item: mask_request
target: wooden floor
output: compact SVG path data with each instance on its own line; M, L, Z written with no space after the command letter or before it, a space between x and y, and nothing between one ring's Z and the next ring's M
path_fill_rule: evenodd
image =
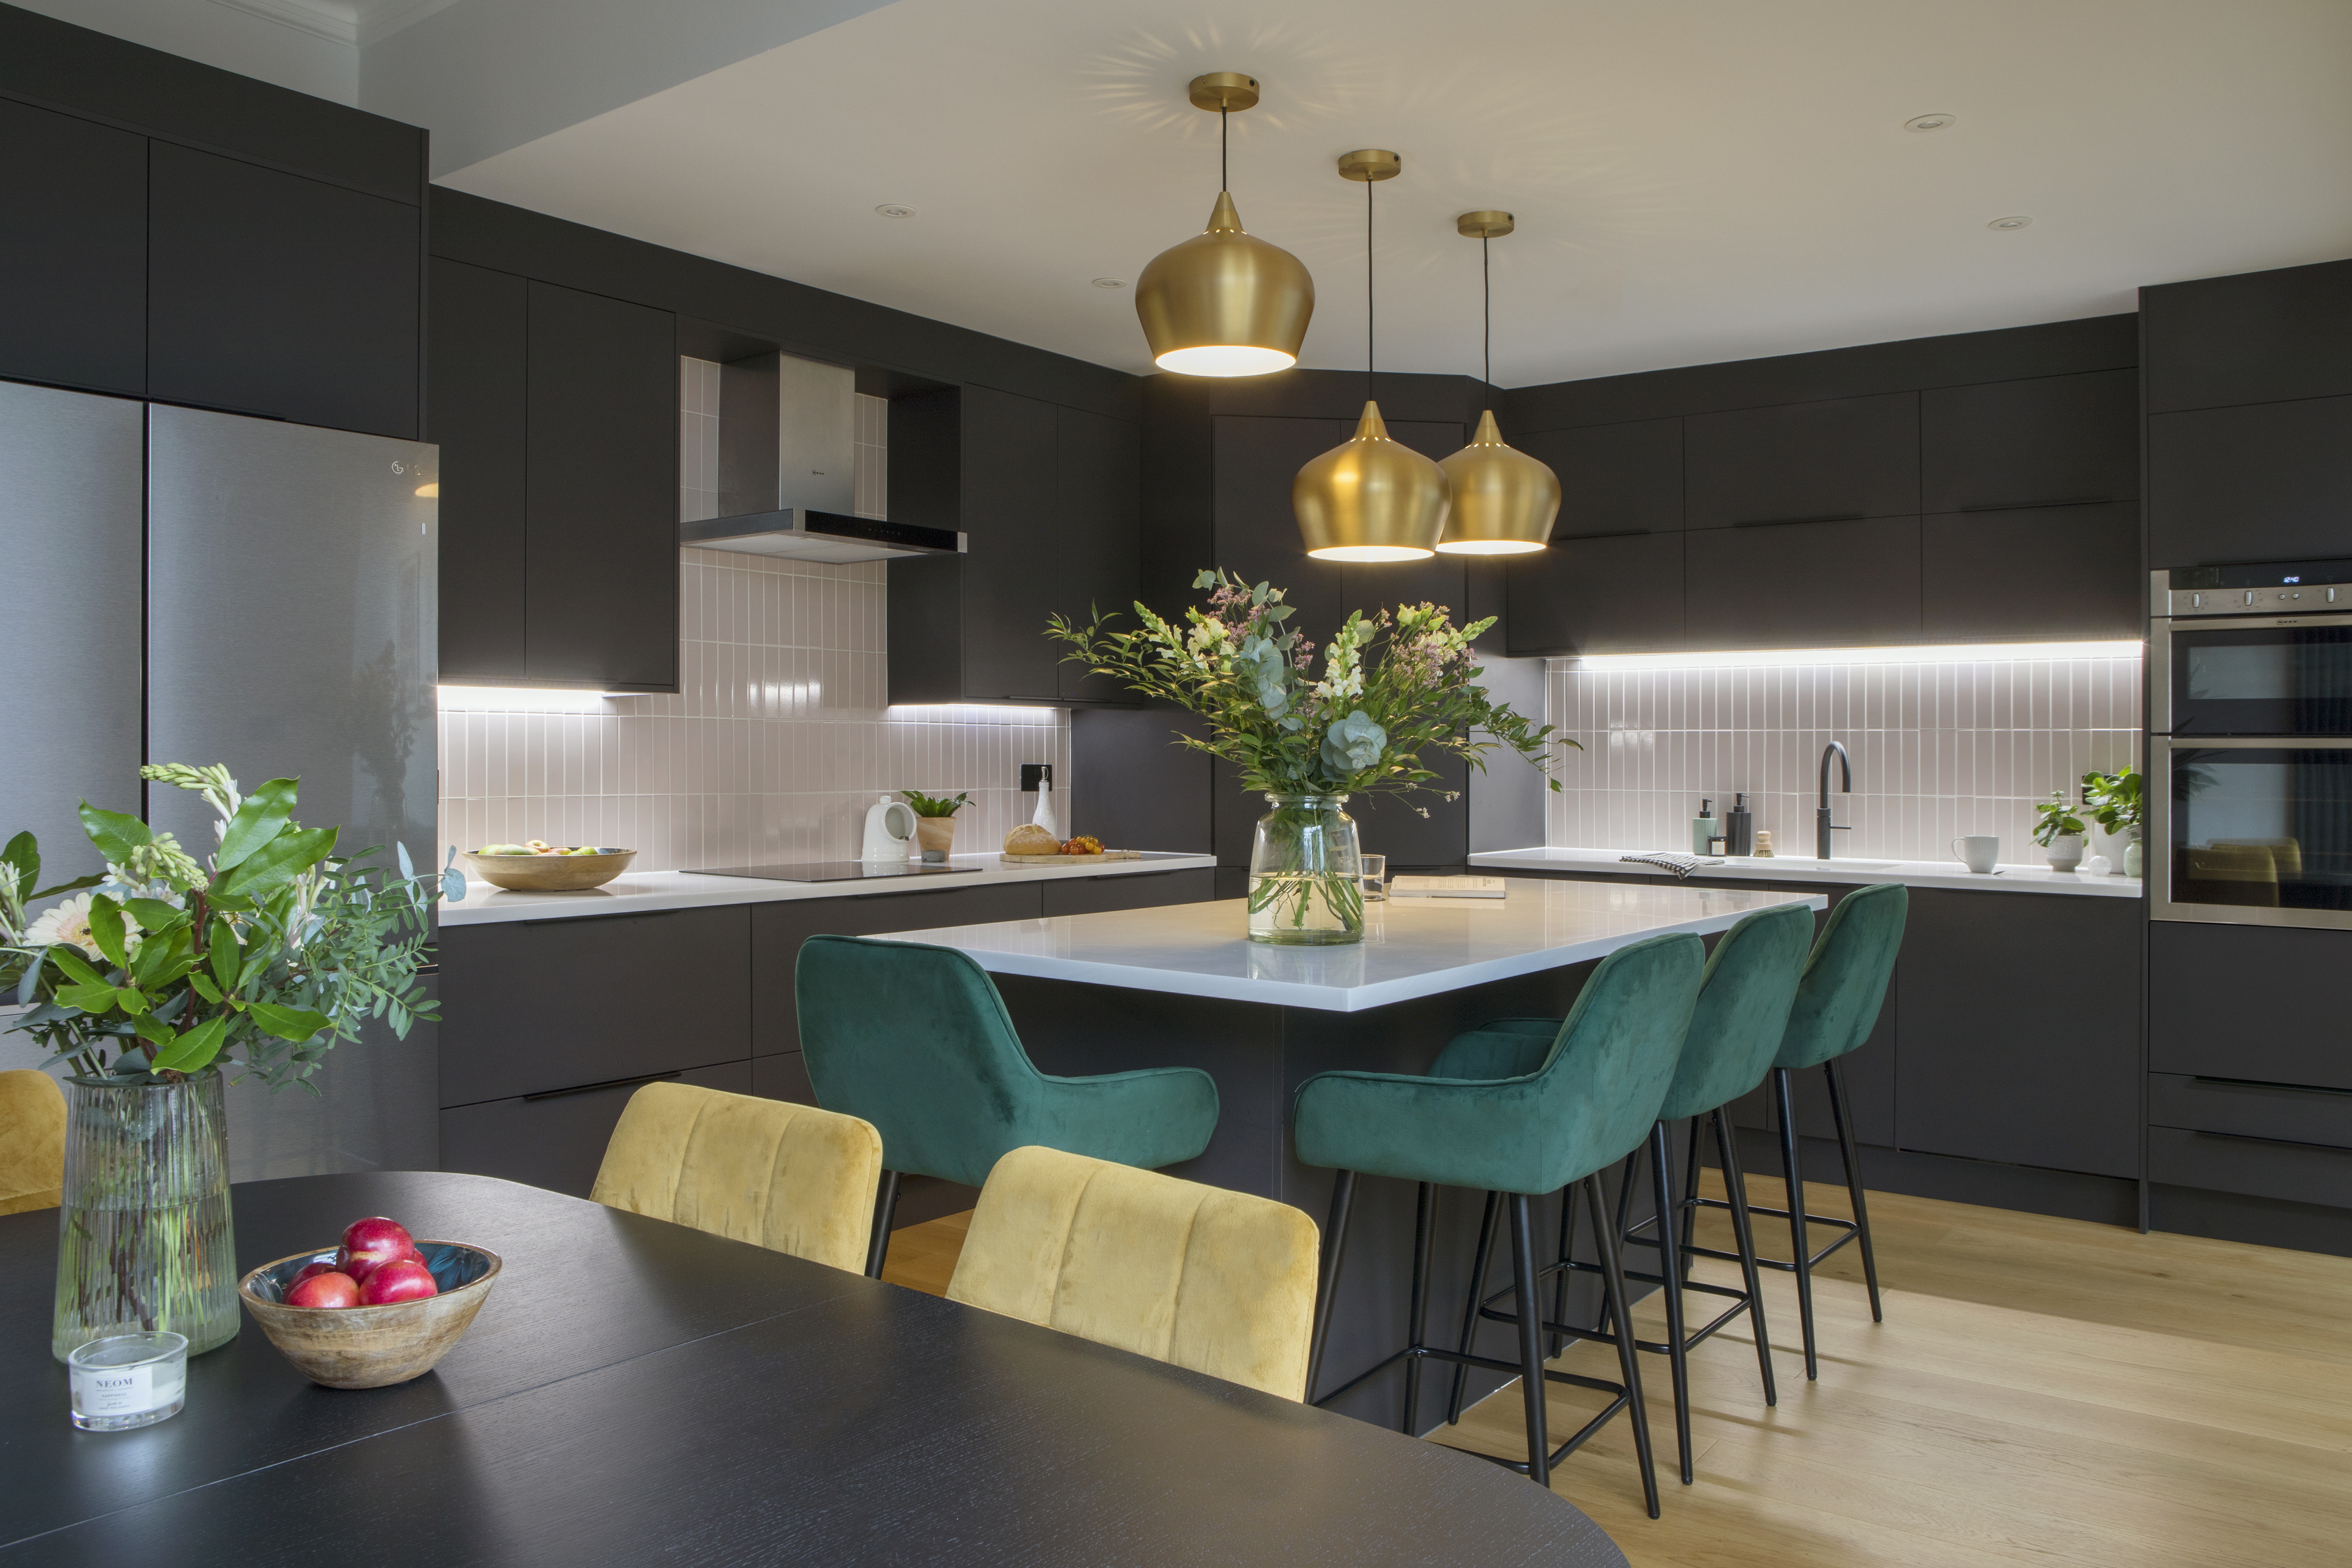
M1672 1401L1663 1357L1643 1358L1664 1518L1643 1515L1626 1421L1619 1418L1555 1474L1553 1487L1601 1522L1637 1568L1814 1568L2020 1564L2206 1568L2352 1563L2352 1261L1874 1193L1870 1202L1887 1321L1873 1325L1852 1246L1816 1278L1821 1381L1804 1381L1791 1279L1775 1273L1765 1283L1781 1402L1763 1405L1751 1338L1728 1326L1692 1358L1696 1485L1683 1488L1674 1475ZM887 1279L943 1291L968 1215L898 1232ZM1524 1453L1523 1416L1514 1383L1433 1439L1496 1453ZM1554 1387L1549 1408L1556 1436L1601 1397ZM1614 1377L1613 1351L1571 1345L1557 1365ZM1812 1213L1845 1214L1843 1190L1809 1185ZM1764 1250L1786 1255L1786 1232L1759 1220ZM1635 1313L1652 1337L1663 1330L1656 1297ZM1779 1205L1778 1183L1751 1178L1754 1201ZM1703 1278L1735 1279L1732 1267L1702 1262Z

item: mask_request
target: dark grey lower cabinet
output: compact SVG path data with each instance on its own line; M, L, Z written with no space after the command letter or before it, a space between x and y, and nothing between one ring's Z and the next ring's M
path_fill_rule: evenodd
M440 1112L441 1166L444 1170L495 1176L586 1198L612 1132L629 1099L645 1080L625 1080L618 1084L562 1090L446 1109ZM671 1072L660 1079L736 1093L754 1092L752 1064L740 1060Z
M2352 1209L2352 1149L2152 1125L2148 1131L2148 1177L2153 1183L2235 1195Z
M1213 897L1213 869L1206 867L1083 879L1058 879L1042 885L1043 915L1049 916L1093 914L1116 910L1170 906L1208 900Z
M2352 1052L2345 1048L2341 977L2352 961L2352 932L2158 921L2149 924L2149 1069L2156 1074L2352 1091Z

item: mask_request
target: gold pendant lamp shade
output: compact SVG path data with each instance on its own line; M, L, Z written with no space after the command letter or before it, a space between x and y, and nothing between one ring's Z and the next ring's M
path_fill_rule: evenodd
M1334 562L1391 563L1430 558L1444 531L1449 506L1448 479L1438 464L1390 437L1368 384L1368 399L1354 437L1304 465L1294 479L1292 507L1308 555ZM1339 163L1341 175L1367 185L1367 384L1373 372L1371 222L1371 184L1401 173L1401 157L1387 151L1363 150L1346 154Z
M1547 548L1562 497L1558 477L1546 464L1505 444L1492 409L1484 412L1472 442L1443 461L1453 503L1437 551L1462 555L1504 555L1531 552ZM1460 215L1457 232L1482 240L1482 279L1486 280L1487 321L1491 320L1490 274L1485 264L1487 241L1511 233L1516 224L1508 212L1483 211ZM1491 331L1488 325L1486 380L1491 384Z
M1134 297L1137 313L1158 368L1180 374L1214 377L1255 376L1286 369L1295 363L1314 308L1312 277L1296 256L1245 233L1223 179L1206 230L1155 257L1140 273ZM1193 105L1221 113L1221 176L1224 122L1228 115L1258 102L1258 84L1242 73L1217 72L1193 79L1189 91Z

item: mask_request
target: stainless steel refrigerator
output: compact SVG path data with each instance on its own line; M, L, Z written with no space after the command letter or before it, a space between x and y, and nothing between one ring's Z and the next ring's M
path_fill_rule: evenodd
M437 524L430 445L0 382L0 577L8 584L0 642L0 836L28 826L39 834L48 880L99 868L72 814L79 800L140 813L201 855L212 845L211 812L192 795L138 781L141 762L223 763L248 786L277 775L300 778L297 816L307 826L340 826L344 849L404 843L421 868L434 863L437 778L435 720ZM313 1080L322 1094L233 1089L230 1121L234 1179L437 1165L437 1046L433 1026L421 1024L402 1042L380 1026L333 1051ZM22 1036L0 1036L0 1066L31 1065L33 1046Z

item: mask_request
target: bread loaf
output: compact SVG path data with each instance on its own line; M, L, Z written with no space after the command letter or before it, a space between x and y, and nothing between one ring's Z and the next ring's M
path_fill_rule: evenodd
M1051 855L1059 853L1060 842L1054 834L1034 824L1019 826L1008 835L1003 845L1004 853L1018 855Z

